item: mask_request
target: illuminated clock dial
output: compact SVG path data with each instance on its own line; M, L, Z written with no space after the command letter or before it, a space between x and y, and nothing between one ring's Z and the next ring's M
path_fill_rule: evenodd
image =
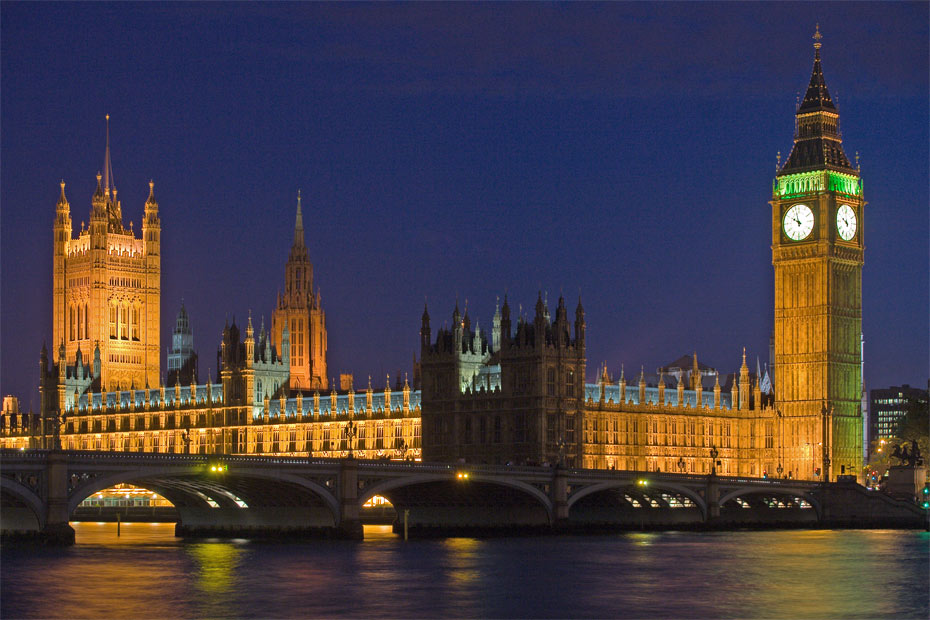
M854 210L848 205L841 205L837 211L836 222L838 234L844 240L850 240L855 236L857 228L857 222Z
M803 204L798 204L791 207L785 214L783 222L783 227L786 235L791 239L797 241L807 238L810 234L813 228L814 222L814 215L811 209L807 206Z

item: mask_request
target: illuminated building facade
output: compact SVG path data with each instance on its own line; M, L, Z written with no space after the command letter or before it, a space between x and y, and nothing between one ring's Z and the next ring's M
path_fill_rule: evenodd
M789 468L811 459L811 446L818 446L813 457L825 476L832 479L837 474L857 474L861 466L863 433L861 370L862 269L864 261L864 199L859 170L850 163L842 147L838 113L825 84L820 59L820 30L814 34L815 59L809 86L797 110L794 147L773 182L772 213L772 258L775 276L775 379L776 408L782 417L789 436L786 458Z
M717 472L730 475L812 477L811 461L792 469L784 467L781 427L770 398L762 393L758 374L749 372L744 353L741 368L722 386L715 370L699 364L696 356L686 356L692 367L682 368L683 357L648 379L642 370L637 381L627 384L624 372L615 382L602 367L597 383L585 383L585 317L580 301L570 322L564 300L560 297L553 320L540 294L532 321L519 317L513 329L508 301L495 312L490 338L455 308L450 329L440 329L433 340L428 311L424 311L421 324L421 351L424 460L501 464L556 463L582 467L709 474L713 467L711 450L716 448Z
M351 451L364 458L407 458L484 463L562 463L575 466L673 472L811 478L858 472L861 461L861 271L863 263L863 199L859 171L850 165L840 143L838 116L823 79L818 32L811 83L798 111L794 148L774 180L772 202L772 246L775 280L774 381L749 372L744 351L739 371L723 378L693 357L671 363L648 379L643 369L629 385L622 369L617 381L602 367L596 383L586 383L586 322L580 299L572 318L561 298L553 316L540 295L532 321L520 316L513 325L507 300L496 310L488 333L455 308L451 328L432 333L427 310L421 318L419 389L391 389L389 378L383 391L353 389L349 378L337 388L327 379L325 319L305 243L300 195L293 241L269 334L262 325L257 339L250 316L243 340L236 322L225 327L218 357L219 381L157 387L158 354L138 377L110 358L119 346L135 347L133 326L148 325L121 306L155 312L157 337L158 285L143 268L158 264L158 217L153 195L146 204L143 239L124 252L116 242L126 238L108 171L94 198L91 229L82 235L79 256L92 252L115 272L134 266L155 297L135 298L136 288L87 259L93 282L117 284L75 319L92 324L70 341L69 300L82 298L65 285L71 272L70 212L62 190L56 222L55 333L60 345L53 363L42 349L42 416L4 415L0 443L3 447L50 446L55 434L50 419L58 409L67 413L60 433L62 447L80 449L345 456ZM139 329L140 336L147 347L151 330Z
M141 238L135 235L132 222L125 228L113 176L110 155L108 129L103 175L98 174L87 228L82 227L77 237L73 236L71 210L62 180L54 227L53 284L53 344L64 348L67 359L75 359L78 354L89 355L99 347L100 363L99 383L110 390L160 385L160 219L152 181L143 210Z
M878 439L895 437L897 432L899 423L909 414L914 414L922 409L926 411L928 404L928 391L906 385L894 386L887 388L878 388L870 390L870 414L869 443Z
M272 316L272 331L274 343L280 352L284 350L283 333L289 330L290 382L292 389L327 390L329 385L327 371L327 334L325 324L325 314L322 309L320 292L313 293L313 268L305 242L301 205L301 197L299 192L293 242L285 269L285 288L283 296L279 293L276 307Z

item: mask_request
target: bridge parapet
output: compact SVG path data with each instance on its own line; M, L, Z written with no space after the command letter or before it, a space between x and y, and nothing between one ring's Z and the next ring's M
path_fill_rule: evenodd
M32 529L59 541L69 541L69 516L82 500L96 491L123 482L151 489L173 502L180 517L179 534L243 535L266 530L282 532L319 532L356 537L361 536L360 506L374 494L385 494L401 510L405 504L414 508L413 518L441 532L443 527L504 527L509 519L512 526L550 529L595 522L625 526L648 523L652 526L712 526L719 515L718 527L784 523L814 523L864 527L879 525L920 527L922 514L918 507L848 483L825 484L806 481L613 470L588 470L576 468L480 465L456 463L423 463L301 457L29 450L0 450L3 502L2 529Z

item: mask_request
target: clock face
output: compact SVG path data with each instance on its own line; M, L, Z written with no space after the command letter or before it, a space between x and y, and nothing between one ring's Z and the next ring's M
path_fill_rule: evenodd
M855 236L857 228L857 221L855 211L848 205L843 204L838 209L836 219L837 231L841 239L848 241Z
M807 238L813 229L814 223L814 215L811 209L807 206L803 204L797 204L788 209L784 216L783 227L785 234L791 239L797 241Z

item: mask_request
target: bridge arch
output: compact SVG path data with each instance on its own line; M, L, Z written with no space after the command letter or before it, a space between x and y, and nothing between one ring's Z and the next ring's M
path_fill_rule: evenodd
M376 495L384 495L393 490L427 483L440 482L457 483L456 472L439 474L429 474L392 478L377 483L365 489L358 497L359 507ZM522 481L507 477L500 477L483 475L469 472L469 481L465 484L481 483L510 488L521 492L539 502L546 511L546 516L550 525L553 523L554 515L553 505L549 497L537 487Z
M728 502L742 496L751 495L768 495L798 498L802 499L810 504L814 510L819 521L822 515L822 509L820 501L803 488L781 487L746 487L733 490L721 495L718 503L722 507Z
M12 479L5 476L0 476L0 493L8 494L13 498L21 502L29 509L36 520L36 526L38 530L45 526L46 512L45 504L41 498L28 487Z
M93 494L121 483L132 483L145 487L147 481L158 492L178 506L177 498L182 497L193 505L207 507L207 503L194 491L184 491L176 485L165 485L165 481L184 478L205 479L202 469L190 466L178 467L167 466L157 468L129 469L93 478L73 489L69 495L68 512L72 513L80 503ZM312 496L322 501L332 515L334 523L338 523L340 519L340 509L338 501L332 492L323 485L304 477L278 471L268 472L263 470L238 469L233 473L226 473L223 478L230 480L240 479L262 480L290 484L308 492ZM225 486L221 478L209 478L204 487L220 487L227 498L236 494Z
M621 480L598 483L586 487L572 494L568 499L567 503L569 510L579 500L589 495L600 492L613 489L624 489L631 488L640 493L648 495L649 491L669 491L682 494L692 500L701 512L702 519L707 519L707 505L703 497L694 490L682 485L666 481L649 479L648 489L637 488L634 480Z

